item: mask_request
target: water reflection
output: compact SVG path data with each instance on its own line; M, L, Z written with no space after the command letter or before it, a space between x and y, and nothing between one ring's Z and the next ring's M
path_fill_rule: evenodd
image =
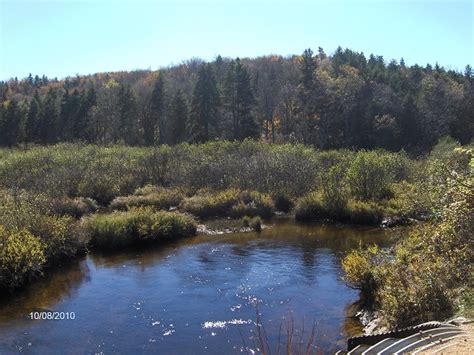
M292 314L298 332L304 323L308 330L314 321L317 325L318 343L329 351L342 346L346 337L360 331L360 325L354 320L352 304L359 298L357 292L348 288L341 280L340 257L352 248L375 243L381 246L390 246L391 239L385 230L370 228L353 228L330 225L298 224L286 221L276 221L274 227L259 234L253 233L195 237L164 246L153 248L130 249L125 252L95 253L79 260L35 283L13 298L0 300L0 353L28 349L38 352L67 350L71 352L131 352L156 351L169 354L238 352L242 345L242 336L248 340L254 336L255 302L257 302L270 341L277 342L281 321ZM77 312L76 321L29 321L24 318L25 314L37 308ZM206 324L219 324L223 327L205 327Z
M41 310L52 310L62 299L69 298L73 298L77 296L77 292L83 282L89 281L89 269L85 257L84 257L64 263L61 267L63 272L50 272L46 271L46 275L41 280L41 282L34 282L23 289L13 294L5 294L0 297L0 326L4 325L9 322L15 319L25 319L30 312Z

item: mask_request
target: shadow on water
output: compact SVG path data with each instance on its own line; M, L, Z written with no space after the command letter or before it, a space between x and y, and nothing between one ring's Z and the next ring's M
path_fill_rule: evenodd
M49 311L55 308L58 303L67 298L73 298L77 296L77 290L81 287L82 283L89 281L89 271L85 256L80 258L68 261L63 261L60 267L60 271L46 270L44 277L29 284L23 288L12 294L7 293L0 296L0 326L4 325L10 322L14 319L25 319L29 313L35 311Z
M271 221L273 226L258 233L238 233L212 236L202 235L155 247L136 248L118 252L94 253L71 262L57 270L50 270L45 277L32 283L16 295L0 297L0 353L28 349L38 352L67 350L71 352L130 352L157 351L169 354L239 352L242 346L242 336L246 339L254 338L255 302L258 302L269 340L276 342L281 322L291 314L296 328L304 323L307 330L315 321L317 328L317 344L330 351L344 345L345 338L361 332L360 324L352 317L354 312L353 305L358 299L358 293L344 285L339 259L350 250L361 245L377 244L385 248L393 242L389 232L381 229L317 224L299 224L286 220ZM25 318L28 313L39 309L74 312L78 315L74 321L32 321Z

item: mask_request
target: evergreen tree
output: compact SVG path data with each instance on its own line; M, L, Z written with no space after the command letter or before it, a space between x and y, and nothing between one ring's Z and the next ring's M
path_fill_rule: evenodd
M25 125L25 137L27 142L36 142L38 138L38 131L37 133L41 112L41 100L37 91L36 90L35 94L30 103Z
M215 79L210 64L203 63L200 68L198 75L198 79L194 89L191 107L191 115L188 126L188 129L190 140L197 143L204 142L210 139L210 132L212 127L216 127L217 125L218 110L220 103L218 91Z
M23 112L21 108L16 100L11 100L5 104L2 104L3 107L2 112L2 119L0 123L0 144L6 146L11 147L16 145L20 142L22 137L23 119Z
M164 84L161 72L155 82L148 111L145 115L143 121L143 125L144 139L145 145L153 145L155 142L155 133L158 127L158 143L162 144L165 143L165 136L164 107Z
M60 121L59 128L60 139L64 141L70 141L71 137L72 129L71 130L72 123L74 119L74 109L70 99L69 90L65 84L65 90L61 99L60 117Z
M137 102L136 97L130 86L126 86L122 85L119 93L120 115L120 125L119 132L120 136L126 144L132 145L138 143L137 130L135 126L137 115Z
M186 125L188 118L188 109L185 97L182 91L178 90L174 96L171 103L170 114L170 144L178 144L186 140Z
M43 108L41 112L39 123L38 131L40 143L47 144L51 144L57 142L59 137L58 130L59 111L57 105L57 92L51 88L50 89L47 94L43 104Z
M316 62L312 50L308 48L303 53L300 59L299 64L300 78L298 88L299 109L298 132L302 138L304 143L316 143L316 137L318 121L318 117L316 95L320 94L317 87L315 78ZM333 63L338 68L342 63L344 55L341 48L339 47L335 55L336 58Z
M80 94L79 99L80 103L76 121L74 121L73 138L78 140L82 140L86 141L91 142L95 141L95 137L93 137L92 110L96 106L97 102L97 95L95 89L92 87L87 90L87 92L83 89Z
M250 80L250 76L247 71L242 65L239 59L237 57L235 68L234 66L235 71L236 89L236 107L238 127L237 130L236 138L240 140L247 138L256 138L259 134L259 130L252 113L252 107L255 103L255 99L253 94Z

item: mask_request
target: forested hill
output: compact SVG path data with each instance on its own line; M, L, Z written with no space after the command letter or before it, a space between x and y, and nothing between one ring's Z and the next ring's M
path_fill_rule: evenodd
M257 138L272 142L299 142L313 145L321 149L342 148L356 149L381 147L390 150L404 149L415 154L428 150L440 137L449 135L463 143L471 142L474 129L474 75L469 64L463 73L446 70L441 65L407 66L403 60L386 62L382 56L369 55L339 48L330 57L320 47L317 54L308 49L298 56L283 57L275 55L242 60L218 57L210 63L195 59L158 71L141 70L128 72L100 73L94 75L69 77L64 80L51 79L32 75L24 79L14 79L0 82L0 146L14 146L24 143L49 144L66 141L79 141L98 144L123 143L133 145L174 144L182 142L203 142L208 140Z

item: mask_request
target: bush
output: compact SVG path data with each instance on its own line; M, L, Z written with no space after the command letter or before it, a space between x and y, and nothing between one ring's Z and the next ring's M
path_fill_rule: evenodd
M393 164L391 164L391 158L396 155L374 151L361 151L357 152L348 169L347 174L347 178L352 196L356 199L365 201L370 200L378 200L388 198L392 196L392 192L390 189L390 184L396 181L396 173ZM401 168L397 167L397 170Z
M14 231L27 230L44 243L45 249L45 256L48 262L54 258L68 256L72 256L85 247L87 241L83 239L76 233L75 220L70 216L61 216L53 215L55 202L42 194L36 194L24 191L4 192L0 196L0 223L9 231Z
M53 201L53 213L60 215L68 215L77 218L79 218L86 214L94 213L98 208L97 203L92 199L88 198L78 197L73 199L66 197L65 198L57 199Z
M322 219L330 218L333 216L324 204L321 193L317 192L313 192L299 199L295 208L295 216L296 220L302 221L306 221Z
M329 213L333 215L340 215L345 210L349 196L346 180L346 167L340 164L329 167L327 170L321 170L318 176L322 201Z
M375 202L366 202L362 201L350 200L348 203L345 214L347 215L350 222L354 224L371 225L380 225L384 217L385 208L381 206Z
M74 256L75 255L86 247L87 241L81 239L75 227L73 217L67 216L39 215L32 219L31 223L26 227L32 234L41 239L45 247L45 255L48 261L57 258Z
M342 261L342 268L345 274L345 279L348 284L354 288L361 290L363 294L365 303L369 304L375 301L375 293L377 289L378 279L375 267L380 261L381 250L375 245L365 250L359 248L350 252Z
M249 191L241 191L237 189L228 189L223 191L215 193L200 193L190 198L185 199L180 206L182 210L202 218L221 216L229 216L235 218L239 218L243 216L260 216L264 218L272 217L274 210L273 202L268 195Z
M156 211L149 208L138 208L123 212L116 212L108 214L96 215L89 217L84 223L83 228L90 237L92 242L96 246L106 248L114 248L147 242L156 242L194 235L197 227L195 221L191 216L181 213L162 211Z
M262 221L261 217L257 216L257 217L244 216L242 219L242 224L244 227L251 228L255 231L257 232L261 232L262 228Z
M111 208L119 210L126 210L135 207L152 207L156 209L168 209L172 207L178 206L185 196L179 189L166 189L149 186L136 190L134 195L122 197L118 197L113 200L110 205Z
M44 247L43 243L29 232L25 230L14 232L8 232L0 224L0 286L8 289L12 289L22 284L27 279L31 278L40 274L42 270L43 266L46 262L46 258L44 254Z
M465 305L470 307L465 295L472 295L474 287L474 251L472 247L474 232L474 191L472 170L474 166L472 151L464 150L459 154L468 154L471 158L469 173L454 171L447 180L447 190L443 199L446 203L439 218L435 224L428 224L411 231L407 238L400 240L391 251L354 251L341 262L346 273L346 280L352 285L362 290L364 296L375 301L373 305L389 327L405 326L427 321L445 319L452 316Z
M276 210L286 213L290 212L294 206L294 204L292 200L289 196L285 194L279 193L280 194L276 194L273 198L273 202L275 206Z
M301 221L306 221L326 219L330 219L341 222L346 222L355 224L370 225L378 225L382 222L386 209L385 207L375 202L367 202L354 200L350 200L343 206L336 206L333 204L328 205L322 197L320 192L314 192L299 199L295 209L295 219Z

